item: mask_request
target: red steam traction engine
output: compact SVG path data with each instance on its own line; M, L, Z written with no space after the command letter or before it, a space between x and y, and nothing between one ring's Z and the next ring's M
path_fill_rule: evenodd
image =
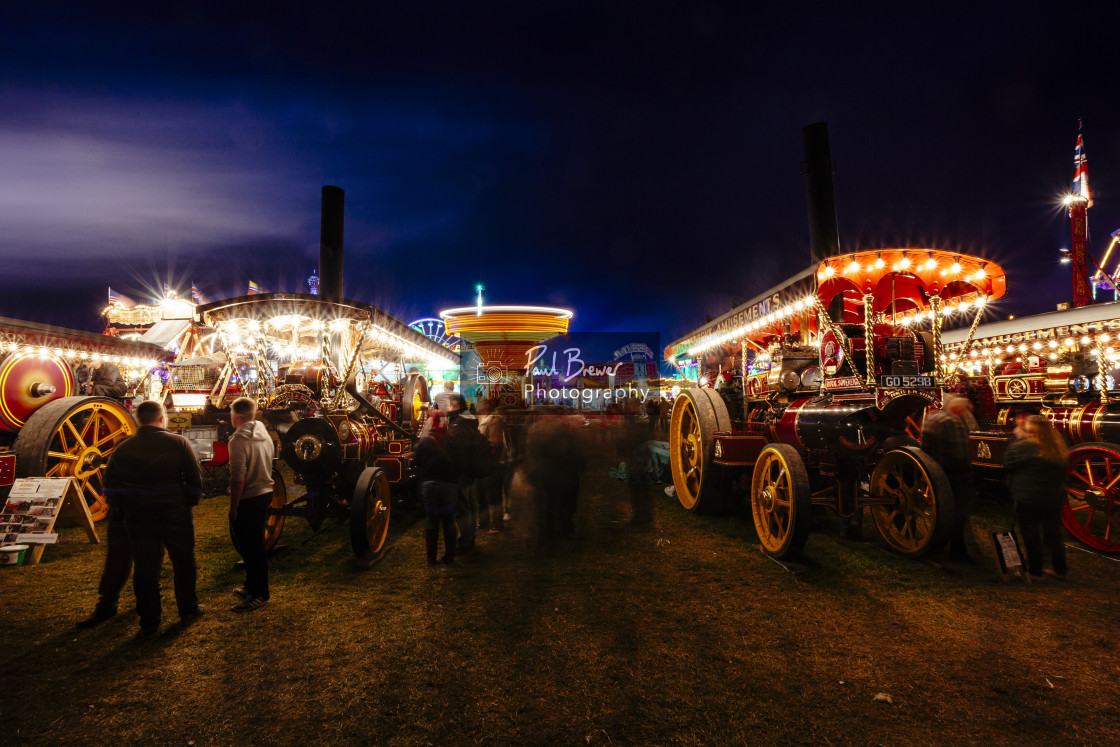
M749 470L751 514L765 553L778 558L796 556L807 540L812 505L828 506L847 518L867 507L880 534L890 547L907 556L920 556L946 536L954 508L945 472L907 434L907 423L919 422L927 407L940 405L945 371L940 338L941 324L948 314L972 312L1005 292L1005 276L999 265L972 257L928 249L892 249L826 257L820 264L667 347L667 358L699 358L700 386L683 391L674 403L670 428L671 467L677 497L686 509L703 512L719 505L727 480ZM920 331L896 322L903 313L931 318L931 332Z
M406 490L413 480L412 449L430 401L425 377L418 372L404 373L411 364L439 363L445 367L458 367L458 356L375 307L359 302L302 294L269 293L235 298L198 307L202 319L214 332L225 355L221 369L207 377L211 392L205 396L207 411L229 405L231 381L241 380L241 391L257 398L263 419L277 432L280 443L279 455L306 489L301 495L290 496L279 470L274 471L275 490L266 525L266 545L271 548L279 539L286 516L302 516L317 530L327 517L348 523L352 549L359 559L372 560L382 551L388 532L392 490ZM404 374L402 383L363 382L367 373L395 366Z
M1005 450L1011 439L1017 413L1036 412L1048 418L1071 447L1068 467L1067 500L1062 514L1066 529L1083 544L1101 552L1120 553L1120 387L1116 384L1120 377L1120 303L1110 302L982 325L969 336L962 330L946 333L945 348L953 369L947 381L948 390L970 398L980 427L969 435L973 462L983 473L998 478Z
M117 444L137 430L127 406L119 399L87 395L94 377L115 369L126 381L129 399L148 379L152 370L171 357L170 353L155 345L13 319L0 318L0 491L6 492L16 477L76 477L95 521L107 514L103 477L107 462Z

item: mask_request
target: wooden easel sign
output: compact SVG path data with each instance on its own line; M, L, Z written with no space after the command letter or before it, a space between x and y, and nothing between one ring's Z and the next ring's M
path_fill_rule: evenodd
M29 556L31 565L39 562L46 545L56 543L59 535L54 531L58 518L66 518L84 528L91 543L99 543L90 511L75 479L71 477L61 478L22 478L15 481L0 513L0 545L21 544L34 545Z
M1010 530L1006 532L992 532L991 534L1000 568L1001 580L1006 581L1013 575L1018 578L1024 575L1024 563L1019 547L1015 530Z

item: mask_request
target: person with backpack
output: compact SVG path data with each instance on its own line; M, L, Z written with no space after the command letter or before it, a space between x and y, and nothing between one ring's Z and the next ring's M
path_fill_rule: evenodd
M460 394L453 394L448 400L447 448L459 469L459 506L456 515L459 531L458 553L470 553L474 551L479 512L478 501L474 483L477 479L489 476L493 471L493 456L489 441L480 433L477 419L467 409L464 397Z
M420 438L413 451L413 463L417 469L420 498L426 514L425 527L426 558L429 566L435 566L437 561L439 534L442 527L446 552L441 560L446 564L452 564L455 556L456 534L455 516L459 493L459 469L447 449L447 431L445 413L438 410L432 410L425 428L425 435Z

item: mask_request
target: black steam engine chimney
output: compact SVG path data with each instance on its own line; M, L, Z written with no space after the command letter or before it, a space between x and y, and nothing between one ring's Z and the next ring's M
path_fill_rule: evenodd
M816 264L829 257L839 254L838 232L833 177L833 167L827 123L820 122L806 126L802 131L804 161L802 166L806 181L812 263Z
M320 279L320 297L327 301L339 302L343 296L343 235L344 213L344 190L335 186L323 186L322 191L320 261L319 275Z

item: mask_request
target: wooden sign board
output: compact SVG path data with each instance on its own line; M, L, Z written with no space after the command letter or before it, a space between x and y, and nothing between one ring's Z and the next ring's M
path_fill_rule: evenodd
M84 528L91 543L99 543L99 539L87 504L76 480L71 477L61 478L22 478L15 481L0 513L0 545L27 544L34 546L30 554L30 563L35 565L39 562L46 545L57 542L56 523L62 517Z
M1024 575L1024 564L1014 529L1007 532L992 532L991 535L1000 568L1001 580L1007 581L1012 576L1019 577Z

